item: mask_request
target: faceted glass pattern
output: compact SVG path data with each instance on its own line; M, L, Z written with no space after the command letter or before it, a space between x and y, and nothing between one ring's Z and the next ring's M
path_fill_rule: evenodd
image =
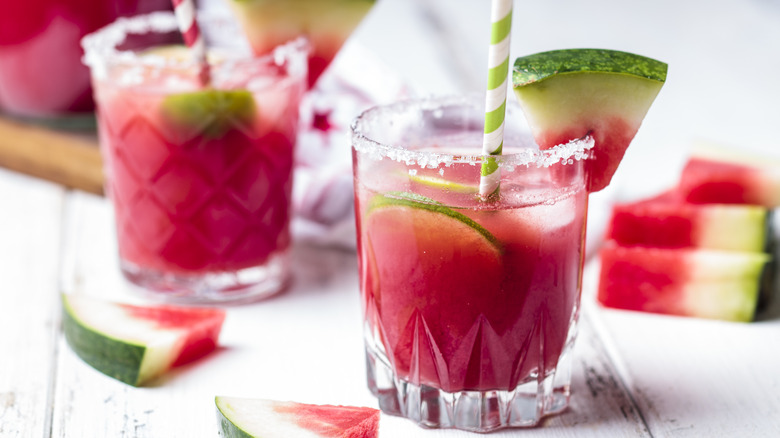
M97 105L98 130L106 177L106 192L113 202L122 272L134 283L176 301L233 301L261 297L281 290L287 278L293 164L300 101L306 86L307 43L303 40L291 42L265 57L234 58L225 54L210 65L210 84L199 84L198 67L162 55L119 52L102 61L89 52ZM173 15L133 18L132 28L160 29L162 19L167 26L177 26ZM110 39L128 23L116 23L106 32L107 44L121 44Z

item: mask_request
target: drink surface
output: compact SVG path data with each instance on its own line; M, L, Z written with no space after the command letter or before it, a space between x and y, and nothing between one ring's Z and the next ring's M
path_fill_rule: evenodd
M402 379L414 384L431 386L449 392L476 390L513 390L517 385L553 372L562 353L571 345L578 308L587 195L582 184L554 184L571 178L566 173L576 172L576 166L537 167L533 165L502 169L501 199L492 204L477 200L479 166L469 162L425 167L386 159L374 161L361 156L356 177L357 216L361 286L369 342ZM378 197L394 197L401 193L416 193L437 206L431 209L402 206L372 207ZM439 211L441 205L474 221L478 225L455 218L459 216Z
M170 273L188 274L233 271L262 264L289 245L289 223L293 159L299 102L303 87L302 79L289 77L281 68L271 66L260 72L247 72L248 81L239 80L242 72L231 71L225 83L213 83L217 91L203 91L195 84L193 74L181 76L164 72L119 87L116 73L96 82L100 141L109 183L107 188L115 206L117 232L121 259L141 268ZM223 104L192 116L184 110L199 105L192 97L204 98L204 94ZM243 113L234 108L248 96L251 109ZM189 117L183 122L171 116L171 105ZM117 68L132 79L132 71L124 72ZM237 88L236 93L223 90Z
M0 17L0 109L17 115L33 117L89 112L94 108L89 78L89 69L80 61L83 54L79 41L87 33L94 31L119 17L172 8L169 0L113 0L94 2L79 0L36 0L5 2Z

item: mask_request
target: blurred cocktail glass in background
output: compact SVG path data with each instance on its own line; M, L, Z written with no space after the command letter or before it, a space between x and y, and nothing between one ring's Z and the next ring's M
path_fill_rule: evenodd
M122 273L132 282L166 299L184 302L214 302L250 300L276 293L284 287L288 277L289 226L293 160L298 124L298 109L306 84L308 41L295 39L260 57L229 47L218 47L209 42L210 84L199 83L200 66L183 46L169 46L182 40L173 13L158 13L120 20L84 39L86 61L91 69L97 107L99 135L106 176L106 188L114 207Z

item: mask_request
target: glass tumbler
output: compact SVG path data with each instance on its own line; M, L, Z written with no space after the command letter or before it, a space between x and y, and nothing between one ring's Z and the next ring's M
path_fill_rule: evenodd
M174 14L162 12L122 19L84 38L85 61L90 67L97 109L99 139L106 178L106 191L114 206L121 272L134 284L165 300L185 303L243 301L261 298L283 290L288 278L292 176L300 100L306 88L308 44L305 40L292 41L263 56L256 57L233 47L209 45L210 83L200 83L201 68L182 45ZM198 16L207 25L209 16Z
M484 197L479 192L481 164L491 158L481 155L485 104L482 96L413 100L372 108L360 115L351 126L360 283L369 387L385 413L406 417L425 427L462 429L479 432L536 425L544 416L561 412L568 405L572 346L575 340L581 288L587 203L584 164L594 143L588 137L541 152L523 125L523 113L514 105L509 105L502 155L495 160L501 177L497 197Z

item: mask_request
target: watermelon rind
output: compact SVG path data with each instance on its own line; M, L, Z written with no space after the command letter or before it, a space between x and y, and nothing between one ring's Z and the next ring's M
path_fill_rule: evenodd
M271 415L274 402L264 400L217 396L215 402L217 409L217 418L221 434L225 438L271 438L262 431L275 421ZM295 434L297 430L286 430L291 425L281 425L280 432Z
M316 405L295 402L235 397L215 396L217 418L221 434L225 438L310 438L342 436L376 436L376 424L359 432L364 421L378 418L378 409L348 406ZM356 410L362 413L357 422L344 422L340 415L345 412L353 414ZM319 415L310 416L312 407L319 413L326 412L325 418ZM341 435L342 429L348 435Z
M711 220L703 227L700 238L702 246L717 249L737 251L759 252L768 251L772 237L770 229L771 219L770 211L762 207L750 205L739 206L712 204L707 204L702 206Z
M133 386L140 386L171 368L184 351L186 328L163 328L155 321L132 315L128 309L155 309L154 307L130 306L119 303L81 295L62 294L63 312L63 331L67 342L75 354L95 369L108 376ZM224 312L213 310L220 313L224 319Z
M771 258L768 254L745 252L695 251L693 255L693 265L699 268L692 275L698 280L686 289L686 305L697 316L705 318L718 319L740 322L749 322L754 318L763 283L762 279L767 272Z
M632 53L613 50L599 49L569 49L543 52L533 54L517 58L513 72L513 86L517 88L535 82L539 82L552 77L569 73L601 73L632 76L662 83L666 81L667 71L667 64L647 57Z
M220 435L224 438L253 438L253 435L245 431L241 425L242 421L246 414L240 409L242 403L236 403L237 399L217 396L215 402L217 409L217 419L220 430Z
M770 255L764 253L699 249L676 249L620 246L610 242L601 249L602 264L598 298L606 306L659 313L741 322L748 322L754 319L762 289L766 284L767 276L772 275ZM635 308L635 296L645 296L647 300L640 308ZM669 276L667 283L659 280ZM651 282L644 282L647 278L656 279Z
M303 35L310 41L312 46L308 75L309 86L313 86L320 75L336 55L344 43L375 4L376 0L233 0L228 2L254 53L263 54L271 51L273 47Z
M144 345L123 341L101 333L95 330L76 317L77 312L73 309L68 299L63 299L64 308L63 317L63 330L67 341L73 351L84 361L94 368L110 377L133 386L138 386L141 381L141 366L146 350Z

